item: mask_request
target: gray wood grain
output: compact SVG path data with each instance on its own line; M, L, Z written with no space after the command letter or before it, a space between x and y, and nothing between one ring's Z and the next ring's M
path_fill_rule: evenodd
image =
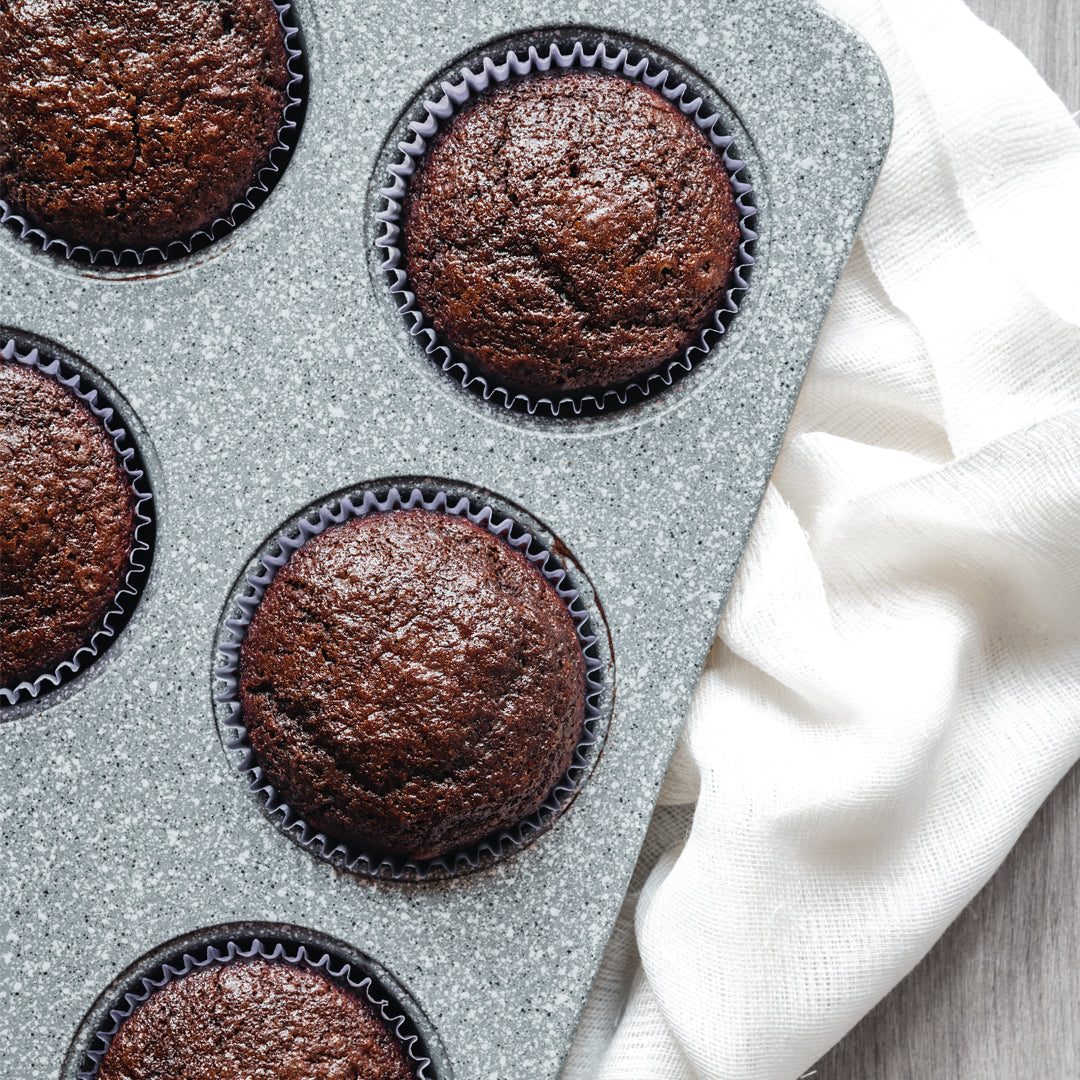
M1041 808L1002 867L917 968L843 1040L817 1064L814 1080L1012 1080L1075 1080L1080 1072L1080 858L1080 765L1071 771Z
M979 17L999 29L1025 53L1050 85L1063 99L1072 112L1080 111L1080 0L968 0L969 6Z
M1068 774L1034 818L999 871L938 942L922 963L813 1069L814 1080L1076 1080L1080 1071L1080 764ZM968 0L974 12L1009 36L1029 57L1072 112L1080 111L1080 0Z

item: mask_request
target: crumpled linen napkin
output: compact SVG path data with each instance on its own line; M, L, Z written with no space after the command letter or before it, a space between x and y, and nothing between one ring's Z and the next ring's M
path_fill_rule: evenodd
M1039 804L1080 754L1080 130L1021 54L956 0L829 0L828 6L870 40L888 69L897 108L893 144L824 330L612 940L564 1073L564 1080L795 1080L912 968L997 867Z

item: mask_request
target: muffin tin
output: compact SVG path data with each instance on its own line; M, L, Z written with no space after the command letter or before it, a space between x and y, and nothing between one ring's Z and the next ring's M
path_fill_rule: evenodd
M45 252L8 231L0 232L1 323L21 336L66 348L121 395L155 495L157 531L153 568L137 610L109 650L67 684L37 701L4 707L0 935L0 1075L75 1078L98 1027L130 986L193 941L239 940L241 923L262 940L336 944L362 957L409 1019L439 1080L542 1080L557 1077L602 953L834 287L887 146L892 105L885 76L870 48L808 0L656 3L553 0L537 28L506 0L459 5L403 0L389 10L337 0L300 0L297 9L310 76L306 117L293 158L269 197L247 221L200 252L149 268L102 269ZM345 491L393 486L465 490L531 524L583 594L605 649L599 727L607 737L573 804L527 847L441 882L372 881L312 855L267 820L228 756L214 722L216 639L235 586L267 541L300 512ZM597 27L681 72L718 106L755 189L756 264L741 309L707 359L668 388L630 407L555 420L506 409L463 388L438 369L397 313L377 247L380 186L416 108L469 58L525 44L600 37Z

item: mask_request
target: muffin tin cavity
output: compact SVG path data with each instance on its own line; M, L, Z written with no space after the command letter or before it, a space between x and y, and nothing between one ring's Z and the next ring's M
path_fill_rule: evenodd
M115 449L134 496L134 534L121 585L95 631L69 658L33 678L0 686L0 720L12 719L39 701L80 678L112 645L132 617L149 578L156 533L156 514L145 461L133 432L140 426L119 394L106 386L105 380L82 361L52 343L38 342L25 335L11 336L0 332L0 339L6 342L0 350L0 363L14 364L35 370L70 391L95 416ZM94 492L84 494L84 498L94 498Z
M95 1080L100 1063L120 1026L146 999L173 981L198 971L233 962L258 960L316 971L369 1005L401 1047L416 1080L451 1080L452 1076L434 1027L401 983L374 960L353 947L318 932L298 927L265 923L238 923L197 931L164 944L138 959L103 991L83 1019L69 1047L60 1074L60 1080Z
M378 188L372 212L378 222L375 245L379 255L378 270L418 349L435 361L443 373L482 401L524 414L564 418L592 416L651 398L716 353L749 288L756 247L758 206L751 180L754 171L739 149L750 144L718 91L681 62L635 40L605 32L569 28L501 40L463 59L458 70L442 71L408 107L383 149L373 187ZM418 305L406 268L402 214L412 177L423 170L429 150L450 121L487 91L526 80L573 71L600 73L637 83L657 92L696 124L721 158L735 198L739 237L732 272L717 307L691 343L650 372L604 389L544 393L515 386L485 371L444 339ZM537 272L548 279L553 298L567 295L561 269L549 268L538 254Z
M484 867L521 849L564 814L596 764L608 727L614 678L610 644L590 585L565 547L528 514L489 494L451 482L406 479L393 482L384 481L338 494L301 512L264 544L238 580L225 606L216 641L220 662L214 673L218 688L214 698L218 729L227 750L237 752L236 769L248 782L264 813L302 847L348 871L381 879L414 881L439 880ZM512 828L502 829L477 842L434 858L416 859L368 852L319 831L283 800L264 773L249 740L239 699L238 670L240 648L255 611L274 576L308 540L338 525L373 513L417 509L466 518L525 555L555 590L571 615L585 662L585 721L572 762L538 809Z
M161 50L131 41L127 51L159 66L149 71L135 64L128 85L122 44L109 56L110 38L104 26L74 24L83 36L54 58L33 41L23 67L54 72L31 89L40 99L37 114L43 121L85 99L89 113L84 132L79 118L55 136L60 145L28 156L30 165L0 151L9 173L0 207L0 223L16 236L85 271L86 264L125 268L148 266L179 259L208 247L246 219L267 197L280 178L297 143L307 101L307 67L294 3L270 3L243 12L228 0L214 0L194 31L189 22L166 24ZM26 145L27 109L13 110L0 132L13 146ZM198 45L211 60L194 66L181 54ZM86 71L92 61L78 59L81 48L92 58L104 52L100 70ZM64 65L83 83L65 92ZM13 35L27 24L10 14L7 28ZM18 105L32 91L14 84L13 99ZM265 44L280 26L281 43ZM239 73L234 90L227 85L234 68ZM130 211L125 219L125 206L143 208L142 215ZM184 198L174 195L181 184ZM171 18L184 20L184 10ZM247 141L241 128L251 128Z

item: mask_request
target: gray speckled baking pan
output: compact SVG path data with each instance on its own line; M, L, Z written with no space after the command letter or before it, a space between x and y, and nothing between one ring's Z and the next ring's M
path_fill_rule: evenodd
M157 541L151 578L137 611L112 648L69 684L37 701L3 710L0 815L0 1076L74 1078L96 1021L141 967L223 934L206 929L240 923L273 923L282 941L327 936L343 954L364 953L411 1012L441 1079L543 1080L557 1076L625 889L658 789L780 443L815 339L887 146L891 111L886 78L872 51L808 0L555 1L532 13L506 0L457 5L405 0L385 9L342 0L299 0L310 74L309 103L298 147L278 186L246 223L198 254L147 270L111 271L65 262L6 231L0 237L1 323L68 348L116 391L145 458L157 505ZM215 639L237 578L281 524L332 493L392 478L444 478L531 518L572 569L608 642L603 752L573 805L526 849L448 881L423 884L365 880L311 855L263 816L222 745L212 704ZM374 242L385 164L419 95L471 55L535 28L602 27L683 68L717 106L747 165L758 206L756 264L740 313L707 360L671 388L635 406L596 417L545 421L486 404L443 375L422 352L391 303Z

